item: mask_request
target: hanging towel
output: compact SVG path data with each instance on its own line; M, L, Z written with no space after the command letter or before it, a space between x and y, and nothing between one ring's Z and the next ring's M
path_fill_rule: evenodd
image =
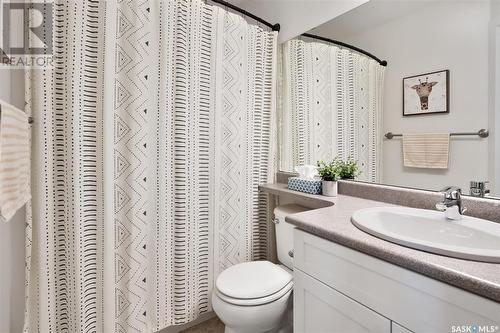
M403 144L404 166L407 167L423 168L444 169L448 169L449 153L449 147L450 133L429 133L427 134L403 134Z
M20 208L31 198L30 194L29 183L30 151L29 146L29 127L27 115L22 111L6 103L0 101L0 221L8 221L16 212Z

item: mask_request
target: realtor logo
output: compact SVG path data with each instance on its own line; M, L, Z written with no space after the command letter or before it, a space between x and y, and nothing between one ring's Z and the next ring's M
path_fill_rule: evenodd
M52 2L47 2L43 3L39 2L28 3L14 2L5 2L1 7L2 12L1 16L2 20L2 39L0 45L1 64L5 64L21 66L44 66L48 64L47 58L51 58L52 54L52 36L53 19Z

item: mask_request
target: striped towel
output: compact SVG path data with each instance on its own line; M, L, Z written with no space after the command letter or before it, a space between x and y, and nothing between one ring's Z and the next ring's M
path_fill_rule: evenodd
M29 127L27 115L22 111L6 103L0 102L0 221L8 221L16 212L20 208L31 198L29 186L30 152L29 143Z
M450 133L429 133L427 134L403 134L403 143L404 167L424 168L443 169L448 169L449 153L449 147Z

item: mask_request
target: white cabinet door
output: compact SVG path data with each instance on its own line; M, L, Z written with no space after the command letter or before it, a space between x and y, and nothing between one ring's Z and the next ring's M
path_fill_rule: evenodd
M414 272L351 249L341 245L295 229L294 234L294 269L298 269L328 286L384 316L417 333L442 332L450 332L453 326L481 325L485 327L500 326L500 303L484 298Z
M386 318L369 309L304 273L299 270L294 270L294 333L360 333L364 332L383 333L391 333L391 322Z
M394 322L391 323L392 329L391 333L413 333L413 332L401 326Z

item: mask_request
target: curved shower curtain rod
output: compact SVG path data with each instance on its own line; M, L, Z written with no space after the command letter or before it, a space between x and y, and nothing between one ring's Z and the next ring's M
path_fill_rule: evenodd
M387 66L387 61L379 59L379 58L372 54L366 51L352 45L342 42L331 39L328 38L315 35L306 33L305 32L302 36L310 38L316 39L334 44L351 49L357 52L365 55L375 60L382 66Z
M233 10L243 15L251 18L265 25L275 31L280 32L280 23L272 24L257 16L247 11L228 2L221 0L209 0L212 2L224 6ZM378 59L379 58L368 52L352 45L342 42L327 38L306 33L301 36L317 39L351 49L355 51L365 55L375 60L382 66L387 66L387 61Z
M251 18L265 25L275 31L279 32L280 30L280 25L279 23L275 24L272 24L257 16L244 10L244 9L238 7L232 4L222 0L210 0L211 2L216 3L231 9L243 15Z

